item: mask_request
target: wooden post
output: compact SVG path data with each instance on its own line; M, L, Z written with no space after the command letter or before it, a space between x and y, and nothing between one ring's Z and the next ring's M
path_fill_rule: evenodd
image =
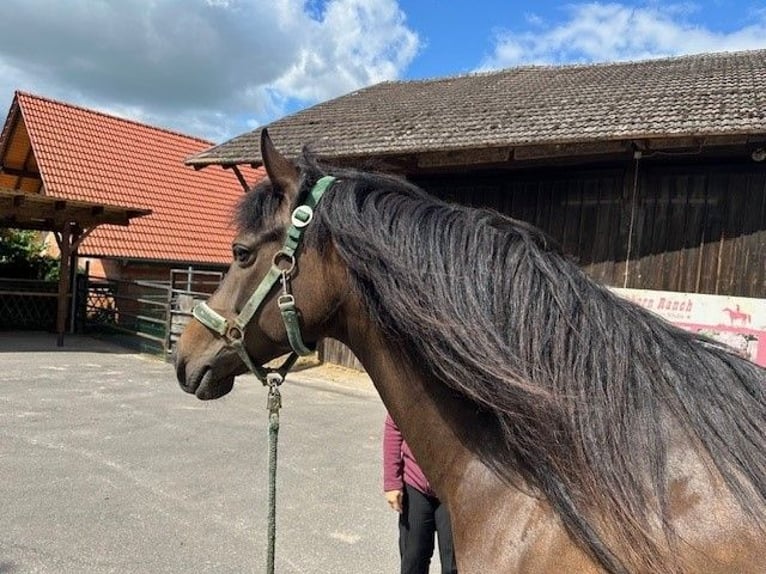
M70 268L69 273L71 296L69 307L69 330L70 334L75 334L76 318L76 313L79 303L78 299L77 282L78 260L78 252L79 238L81 233L79 227L75 226L72 231L71 238L70 263Z
M71 246L71 229L69 223L65 223L61 231L61 236L57 238L59 244L60 256L60 262L57 307L57 320L56 327L58 336L57 339L57 346L63 346L69 298L70 277L69 277Z

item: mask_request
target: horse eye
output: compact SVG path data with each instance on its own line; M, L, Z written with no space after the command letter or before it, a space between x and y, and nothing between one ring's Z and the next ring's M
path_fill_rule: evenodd
M234 245L232 248L233 258L239 263L247 263L251 256L251 251L245 247L241 245Z

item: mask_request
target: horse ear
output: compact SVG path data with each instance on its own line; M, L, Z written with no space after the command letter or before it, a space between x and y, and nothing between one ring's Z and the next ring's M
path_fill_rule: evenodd
M299 172L296 166L279 152L274 145L268 133L267 129L263 128L261 132L261 154L266 171L269 178L273 184L280 188L283 193L293 200L297 194L298 190L298 186Z

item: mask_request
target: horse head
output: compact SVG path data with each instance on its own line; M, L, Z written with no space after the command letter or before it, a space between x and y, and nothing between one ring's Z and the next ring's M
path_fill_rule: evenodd
M299 169L276 150L267 132L263 129L261 137L262 157L268 178L244 196L237 210L238 232L232 243L232 262L221 284L208 301L197 306L178 343L176 357L177 377L182 388L202 399L220 398L231 390L236 376L253 369L262 380L272 369L261 367L266 363L293 350L301 354L308 353L332 323L338 299L338 279L343 277L342 270L332 267L333 257L329 250L306 246L302 236L309 227L322 192L333 183L333 178L326 177L320 182L303 182Z

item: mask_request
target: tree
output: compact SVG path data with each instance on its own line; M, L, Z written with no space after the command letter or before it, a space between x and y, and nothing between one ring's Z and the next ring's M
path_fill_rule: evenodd
M59 265L58 259L51 257L44 252L44 245L38 232L12 229L0 229L0 277L9 278L43 280L54 280L58 279Z

